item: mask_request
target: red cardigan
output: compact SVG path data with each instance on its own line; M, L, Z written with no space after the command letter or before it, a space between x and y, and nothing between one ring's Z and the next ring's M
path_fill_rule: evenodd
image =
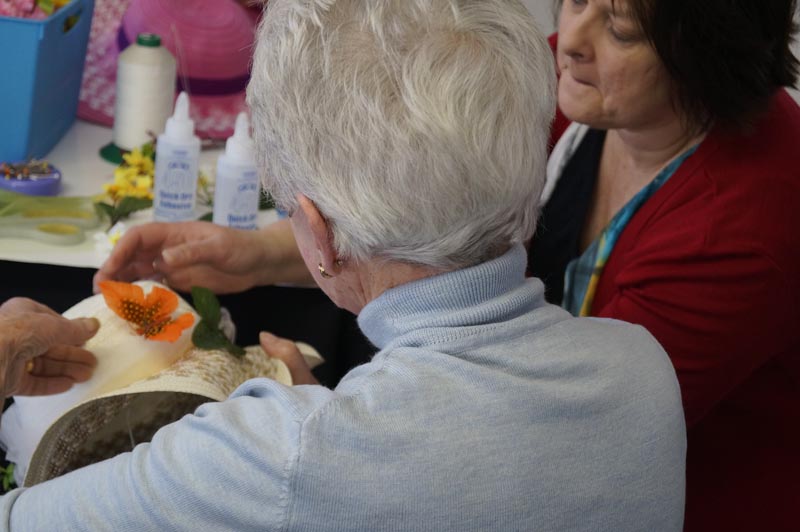
M661 343L677 369L688 426L686 531L765 531L800 530L800 107L781 89L751 134L736 134L714 129L667 183L642 206L621 234L600 278L591 314L644 325ZM554 128L557 135L563 130L563 121Z
M714 131L670 179L639 211L622 233L600 279L591 314L642 324L661 342L675 366L681 387L688 428L686 530L798 530L800 501L800 225L800 109L783 90L755 132L747 138Z

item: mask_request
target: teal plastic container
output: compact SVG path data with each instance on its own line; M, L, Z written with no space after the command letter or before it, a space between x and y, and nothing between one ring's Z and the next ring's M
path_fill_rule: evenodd
M69 129L75 119L86 52L95 0L74 0L43 21L0 17L0 161L14 162L34 157L39 158L45 156Z

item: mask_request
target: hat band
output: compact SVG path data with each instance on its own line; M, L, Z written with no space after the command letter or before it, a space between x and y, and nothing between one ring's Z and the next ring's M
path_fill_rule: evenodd
M178 92L185 91L190 95L205 96L219 96L230 95L240 93L245 90L250 77L248 72L247 74L240 76L228 78L203 78L178 76L176 89ZM125 33L124 29L121 25L117 37L118 50L121 51L128 47L131 43Z

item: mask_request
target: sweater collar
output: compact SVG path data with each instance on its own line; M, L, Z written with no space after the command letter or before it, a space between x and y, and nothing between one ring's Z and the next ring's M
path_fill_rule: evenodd
M358 317L359 327L373 344L382 349L392 340L407 333L423 328L458 326L487 323L501 317L505 314L519 312L520 301L504 296L525 282L526 252L522 245L517 245L500 257L475 266L441 274L408 283L389 289L364 307ZM536 287L537 293L524 297L544 305L543 286L537 280Z

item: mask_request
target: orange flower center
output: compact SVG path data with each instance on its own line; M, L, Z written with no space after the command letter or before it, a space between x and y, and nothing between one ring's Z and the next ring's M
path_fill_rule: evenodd
M174 342L180 337L183 331L194 323L194 316L189 313L183 314L174 319L170 316L178 307L178 299L176 294L166 289L156 286L151 291L146 297L141 287L133 284L110 281L100 282L101 291L108 306L120 317L136 326L136 333L152 340Z

